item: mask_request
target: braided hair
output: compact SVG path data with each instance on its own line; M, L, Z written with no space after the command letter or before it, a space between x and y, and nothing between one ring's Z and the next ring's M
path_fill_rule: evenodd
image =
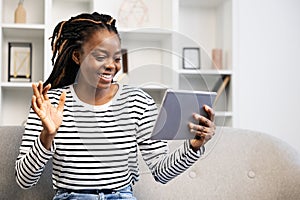
M80 65L75 62L72 57L74 50L80 51L82 46L88 39L91 35L97 31L102 30L107 30L110 32L114 32L118 37L120 39L117 29L115 25L116 20L108 15L100 14L96 12L91 14L85 13L70 18L68 21L63 21L59 23L55 28L52 35L51 40L51 45L53 54L51 60L54 67L48 79L44 82L44 86L50 83L52 86L52 88L57 88L73 84L76 78Z

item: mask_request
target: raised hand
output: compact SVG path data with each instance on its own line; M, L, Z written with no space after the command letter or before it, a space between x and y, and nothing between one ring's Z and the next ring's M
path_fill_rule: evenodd
M39 85L33 84L32 85L33 92L32 101L32 107L35 112L39 117L41 120L43 127L43 128L42 132L40 136L41 141L45 148L50 149L53 140L62 122L63 114L63 110L66 97L66 93L64 92L61 94L58 105L57 107L54 107L51 103L47 94L47 93L51 87L50 83L45 87L43 87L43 83L41 81L37 84Z

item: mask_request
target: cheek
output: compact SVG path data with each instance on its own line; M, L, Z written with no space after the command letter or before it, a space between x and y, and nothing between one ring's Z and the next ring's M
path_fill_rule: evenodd
M98 70L99 68L100 67L105 65L105 62L104 61L100 62L102 61L98 61L94 58L92 57L94 56L87 56L85 60L82 62L82 66L85 68L88 68L88 70Z
M121 64L119 62L116 67L116 73L120 71L121 67Z
M96 69L94 61L90 61L87 59L86 59L81 63L80 68L80 70L83 76L87 79L90 77L91 79L93 73L94 75L95 73L95 71Z

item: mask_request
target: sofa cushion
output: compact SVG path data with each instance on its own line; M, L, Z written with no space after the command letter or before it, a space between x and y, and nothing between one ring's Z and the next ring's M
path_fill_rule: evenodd
M300 194L300 155L291 146L278 139L266 134L247 130L228 128L218 128L217 133L213 140L207 143L206 154L189 169L181 175L165 185L159 184L154 181L149 171L142 161L140 164L141 178L134 187L135 194L138 199L148 200L153 199L180 199L231 200L267 200L280 199L299 200ZM181 142L177 141L175 142L170 142L170 149L175 149Z
M51 176L52 170L51 162L48 162L46 168L37 185L32 187L31 189L24 190L17 185L15 178L15 162L17 157L19 153L19 148L24 130L24 126L2 126L0 129L0 152L1 156L0 163L1 168L0 175L0 199L29 200L48 200L53 198L54 192L52 188L52 180Z

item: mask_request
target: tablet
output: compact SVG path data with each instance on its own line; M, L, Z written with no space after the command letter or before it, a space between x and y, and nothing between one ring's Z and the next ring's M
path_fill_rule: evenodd
M193 91L171 90L167 90L165 93L154 127L151 137L152 140L179 140L192 139L196 136L190 132L188 125L189 121L197 124L199 123L193 117L193 113L198 113L203 116L208 117L207 113L203 110L203 105L207 105L212 107L214 101L217 93L215 92Z

